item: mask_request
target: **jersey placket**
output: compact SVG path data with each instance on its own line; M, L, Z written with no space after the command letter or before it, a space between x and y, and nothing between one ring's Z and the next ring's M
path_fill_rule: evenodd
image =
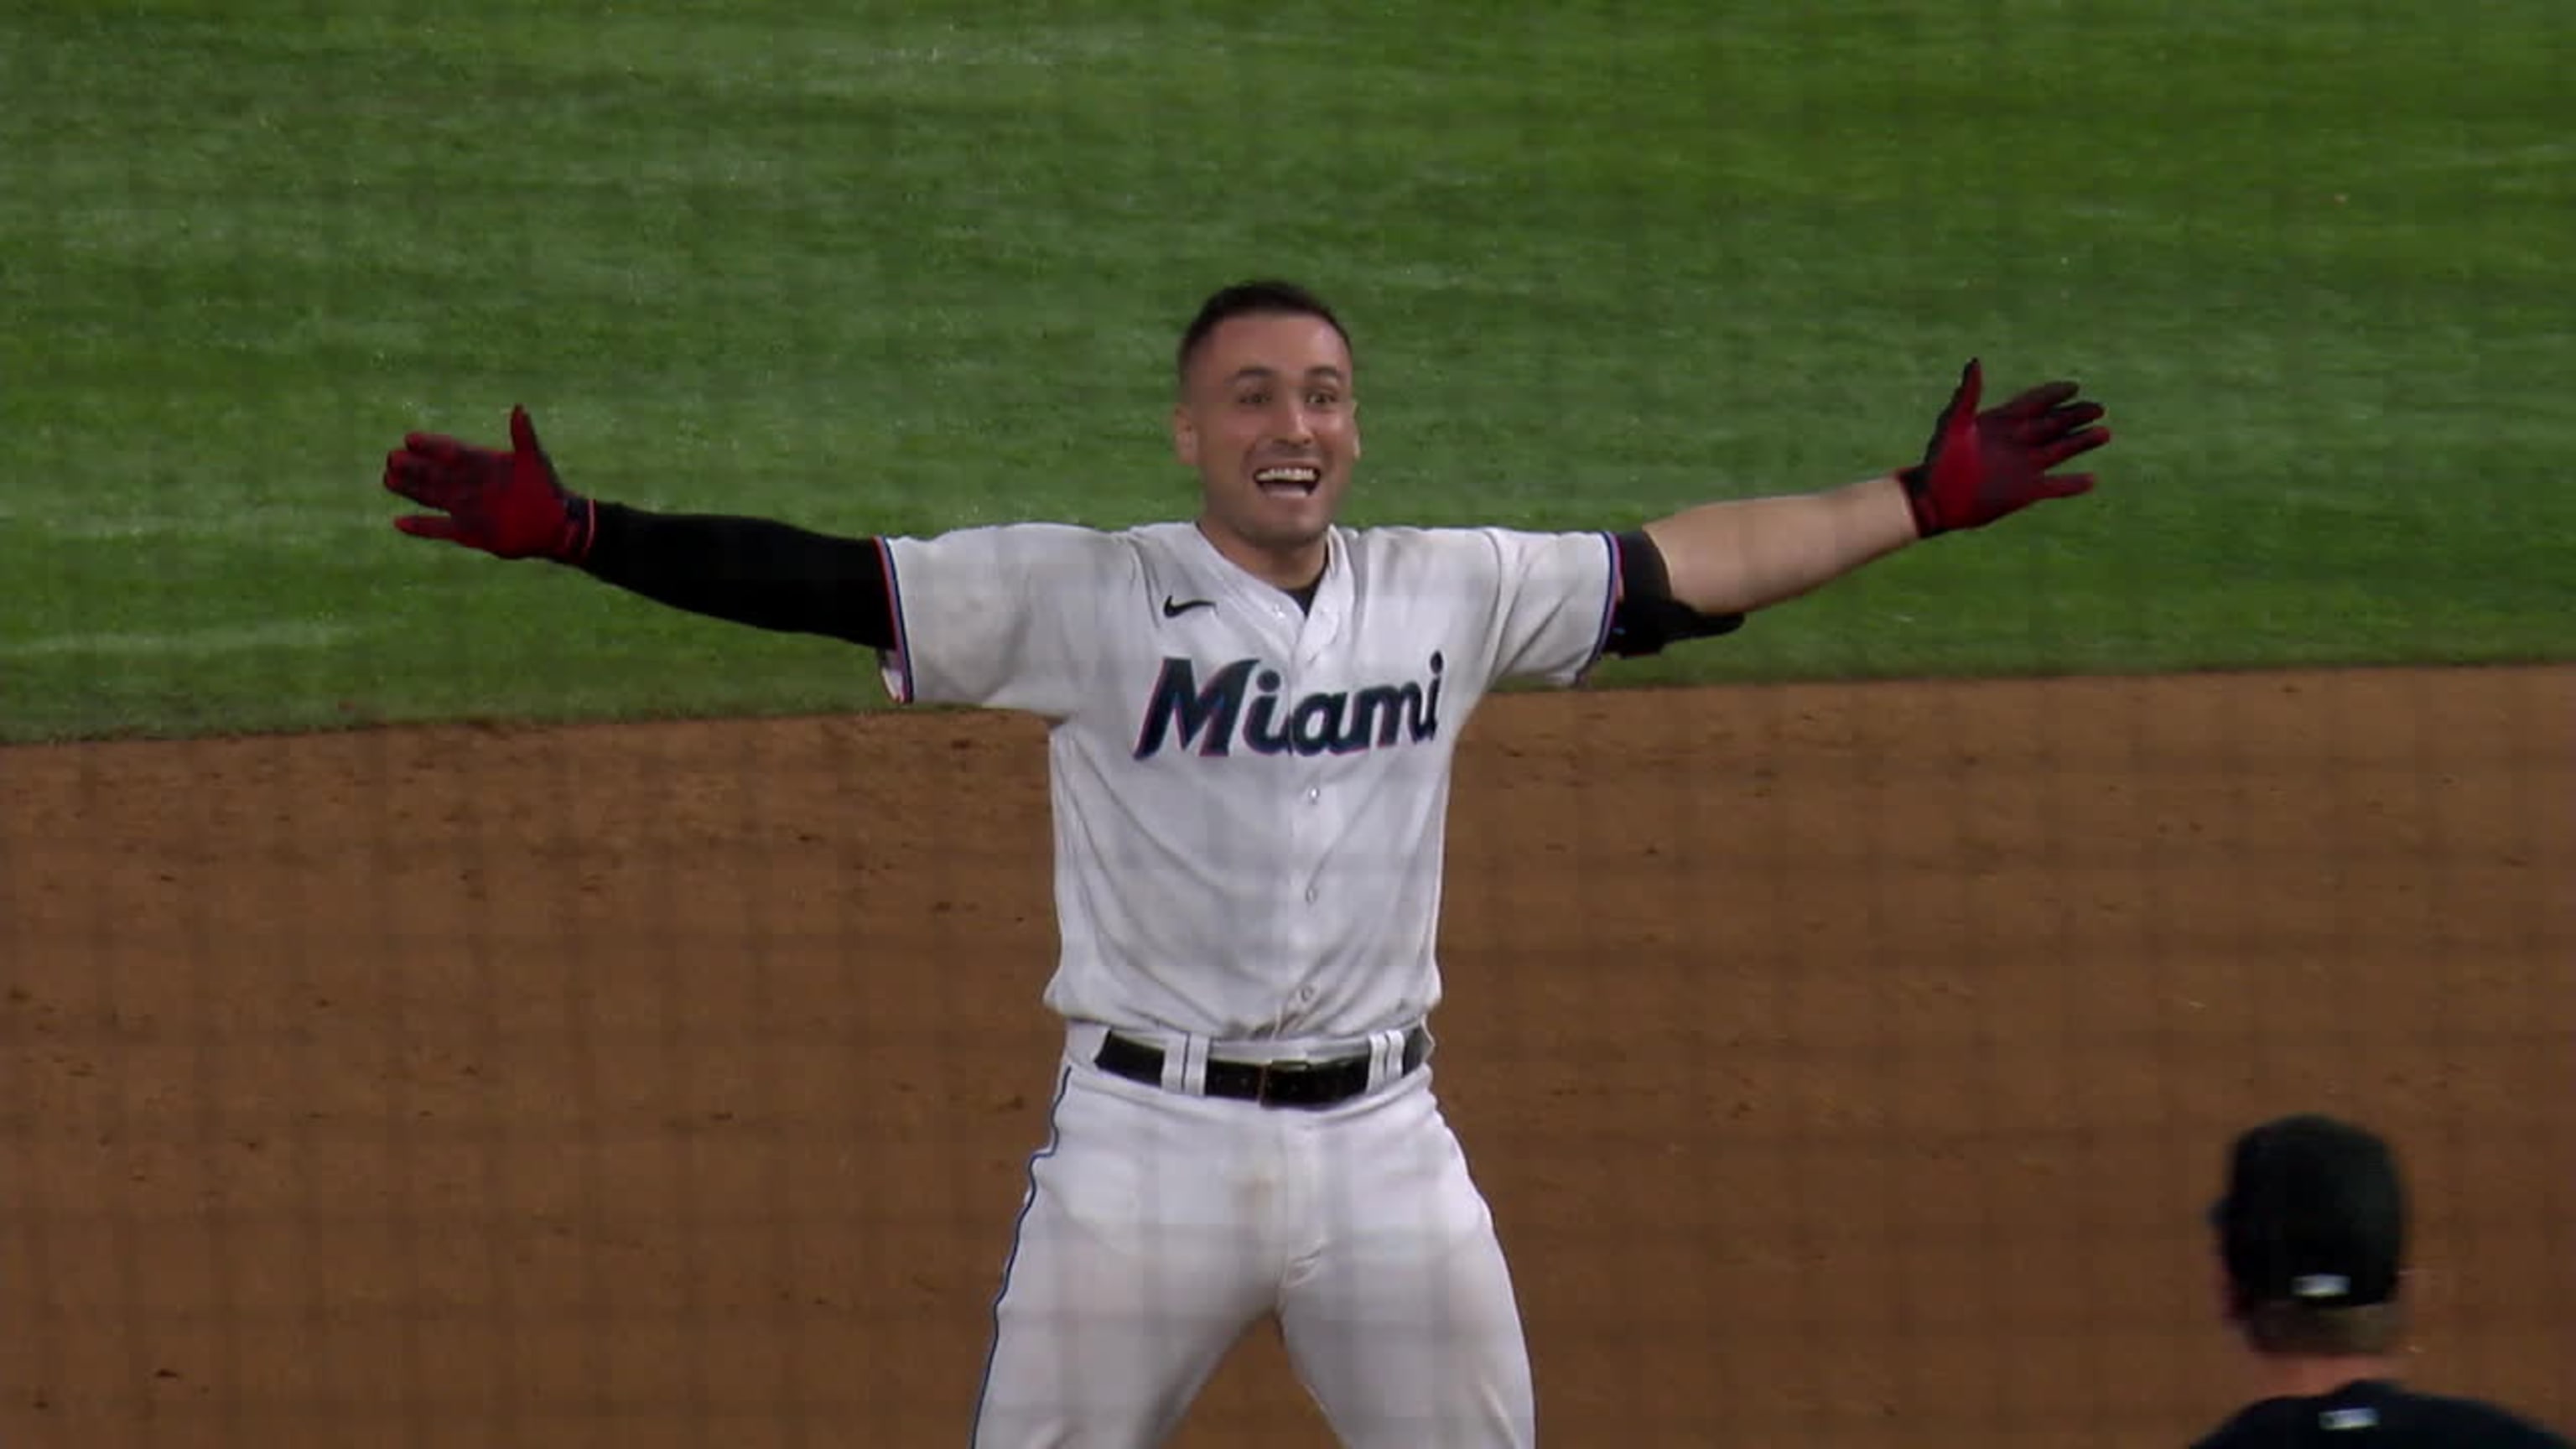
M1276 885L1268 945L1274 957L1257 967L1260 978L1279 992L1269 1011L1275 1030L1284 1030L1298 1015L1314 949L1314 914L1321 897L1316 881L1315 836L1299 813L1313 765L1293 752L1244 761L1253 768L1244 779L1257 794L1258 832L1275 842L1277 854L1267 874ZM1304 641L1310 621L1284 593L1227 571L1208 578L1209 587L1238 610L1242 636L1261 663L1255 680L1279 714L1275 728L1285 728L1306 671ZM1247 721L1244 744L1251 746L1252 726Z
M1288 814L1293 898L1287 903L1292 958L1298 974L1279 1010L1284 1018L1301 1016L1311 1009L1321 990L1316 979L1333 938L1336 913L1344 903L1331 899L1327 868L1332 844L1339 836L1340 795L1350 787L1332 780L1336 762L1349 759L1328 752L1309 756L1298 752L1286 776L1290 792L1284 806ZM1303 699L1306 682L1325 664L1342 633L1341 592L1327 586L1297 628L1288 657L1283 699Z

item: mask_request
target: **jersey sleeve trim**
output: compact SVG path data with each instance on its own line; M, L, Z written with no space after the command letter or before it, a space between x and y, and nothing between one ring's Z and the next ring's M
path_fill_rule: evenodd
M889 614L892 621L893 646L884 657L885 679L894 702L900 705L912 703L916 696L914 670L893 549L889 540L880 538L875 542L883 565L884 585L887 592Z
M1622 547L1615 532L1604 530L1598 534L1607 547L1608 563L1595 639L1587 656L1577 671L1577 679L1587 675L1601 660L1612 636L1618 603L1618 592L1623 569Z

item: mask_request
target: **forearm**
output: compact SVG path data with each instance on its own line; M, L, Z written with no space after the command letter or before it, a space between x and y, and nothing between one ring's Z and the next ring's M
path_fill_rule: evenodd
M882 558L875 540L823 535L762 518L659 514L611 503L599 503L595 536L580 567L593 576L670 607L769 630L821 634L876 648L893 644L892 610Z
M1744 613L1797 597L1914 542L1918 534L1902 483L1891 475L1810 494L1727 501L1698 506L1645 525L1664 557L1673 598L1707 615Z

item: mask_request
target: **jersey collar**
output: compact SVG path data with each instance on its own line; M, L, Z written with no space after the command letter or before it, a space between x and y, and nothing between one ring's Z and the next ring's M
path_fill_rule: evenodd
M1300 661L1339 635L1351 611L1353 593L1352 534L1337 524L1327 533L1327 560L1310 607L1302 613L1287 592L1255 577L1224 556L1194 523L1185 524L1196 572L1216 591L1268 633L1273 633L1285 645L1292 641Z

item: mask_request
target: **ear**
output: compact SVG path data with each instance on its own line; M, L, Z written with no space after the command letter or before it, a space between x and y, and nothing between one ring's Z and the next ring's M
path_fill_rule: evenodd
M1356 461L1362 454L1362 441L1357 399L1353 398L1349 403L1350 413L1350 457Z
M1171 413L1171 429L1175 456L1182 465L1194 468L1199 464L1199 437L1185 405L1176 403Z

